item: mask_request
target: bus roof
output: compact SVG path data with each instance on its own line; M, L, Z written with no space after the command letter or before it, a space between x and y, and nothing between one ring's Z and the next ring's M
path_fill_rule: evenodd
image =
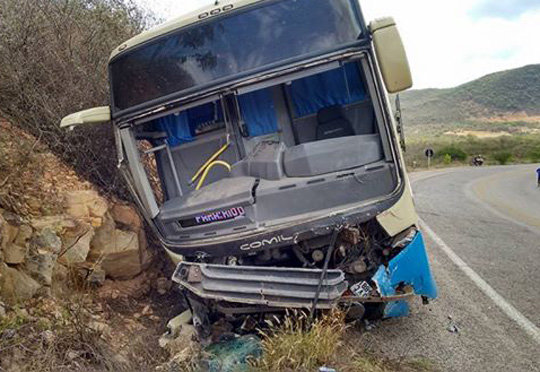
M111 60L118 55L136 46L144 43L159 36L167 34L177 29L188 26L217 15L229 12L237 9L257 2L261 2L266 0L230 0L226 2L219 1L218 5L213 4L205 7L202 7L197 10L173 19L147 31L141 33L124 42L113 50L109 60Z

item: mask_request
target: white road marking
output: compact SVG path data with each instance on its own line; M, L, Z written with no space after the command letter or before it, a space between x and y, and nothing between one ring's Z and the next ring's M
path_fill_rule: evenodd
M495 303L507 316L513 320L530 336L540 345L540 329L500 295L484 280L470 267L422 220L420 218L420 227L438 246L450 259L453 263L471 279L475 285Z

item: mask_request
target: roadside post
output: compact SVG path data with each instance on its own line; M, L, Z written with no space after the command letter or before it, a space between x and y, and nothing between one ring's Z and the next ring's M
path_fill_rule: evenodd
M434 150L430 148L429 148L425 150L425 155L427 158L427 164L428 170L430 167L431 160L434 156Z

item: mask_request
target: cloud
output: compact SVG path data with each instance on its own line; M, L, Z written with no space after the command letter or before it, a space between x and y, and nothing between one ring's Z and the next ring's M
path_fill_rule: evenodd
M536 0L484 0L475 5L471 10L470 14L475 18L492 17L508 19L514 19L526 13L540 8L540 1Z
M458 85L496 71L519 67L527 64L540 63L540 49L534 46L534 35L540 35L540 9L527 11L516 18L472 17L471 12L486 0L456 0L449 2L422 0L365 0L361 2L367 19L385 15L394 15L406 46L415 82L415 88L436 87L449 87Z

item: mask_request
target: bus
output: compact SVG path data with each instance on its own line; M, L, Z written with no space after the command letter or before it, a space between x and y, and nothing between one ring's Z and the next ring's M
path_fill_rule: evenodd
M437 296L403 158L404 142L400 111L392 109L389 96L410 88L413 82L402 41L393 18L381 18L366 24L358 0L224 0L137 35L114 50L109 61L110 105L82 111L63 118L62 127L112 122L116 138L119 167L145 219L177 266L172 279L182 289L198 326L205 328L216 314L238 315L297 309L313 311L342 307L351 319L399 317L408 314L410 298L421 297L426 303Z

